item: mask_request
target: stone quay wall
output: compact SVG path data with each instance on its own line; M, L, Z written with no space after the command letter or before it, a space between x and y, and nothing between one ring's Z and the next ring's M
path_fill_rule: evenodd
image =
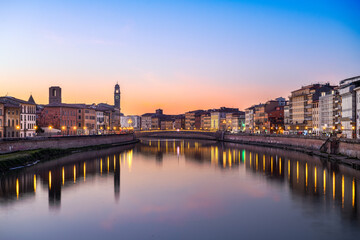
M27 139L0 140L0 154L29 150L50 148L53 149L64 149L85 147L101 145L114 145L123 143L132 142L135 140L135 135L132 133L128 134L108 135L72 136L50 137L46 137Z
M238 143L280 148L301 151L309 153L318 153L338 155L342 155L347 157L360 159L360 141L356 140L332 138L295 135L282 135L248 134L242 133L234 134L223 132L188 131L149 131L145 132L136 132L136 138L148 137L161 138L199 139L206 140L213 140Z

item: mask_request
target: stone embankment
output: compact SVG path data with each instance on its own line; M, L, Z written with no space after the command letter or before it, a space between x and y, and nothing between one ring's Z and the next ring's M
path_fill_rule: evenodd
M294 150L329 158L336 161L340 161L356 168L360 167L358 159L360 159L360 142L355 140L332 138L316 137L293 135L273 135L243 134L245 133L234 134L223 132L186 131L151 131L147 132L137 132L135 137L140 138L148 137L155 138L180 138L195 139L212 140L237 143L263 146Z
M48 137L44 137L27 139L13 139L4 140L0 141L0 154L9 153L20 151L25 151L39 149L65 149L86 147L102 145L112 145L129 143L136 140L134 133L129 134L109 135L75 136Z

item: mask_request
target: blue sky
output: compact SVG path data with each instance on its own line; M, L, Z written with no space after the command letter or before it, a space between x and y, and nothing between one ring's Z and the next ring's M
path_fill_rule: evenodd
M112 102L113 85L118 81L122 89L122 110L129 114L140 114L161 107L167 112L178 113L194 109L224 106L244 108L280 96L288 96L289 92L301 86L315 82L329 82L336 85L342 79L360 74L360 22L358 18L360 3L356 1L304 1L71 1L10 1L0 4L0 95L7 94L26 99L32 92L35 100L41 103L47 103L48 86L59 85L63 88L63 99L67 102Z

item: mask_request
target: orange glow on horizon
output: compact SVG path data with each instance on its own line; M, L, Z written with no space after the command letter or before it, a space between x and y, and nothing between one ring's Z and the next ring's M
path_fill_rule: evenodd
M246 88L242 87L230 89L225 86L220 86L216 84L208 85L205 90L203 84L204 79L195 79L191 80L184 80L191 83L193 87L189 88L186 84L177 85L175 88L173 83L160 84L161 86L146 85L144 88L139 88L137 83L119 81L121 89L121 109L126 115L135 114L140 115L149 112L154 112L155 109L162 108L165 114L181 114L191 110L202 109L209 109L223 107L233 107L242 110L258 102L263 102L278 96L286 96L292 89L274 89L274 91L268 91L266 87L260 90L259 86L249 84ZM37 104L48 104L48 95L50 86L60 86L62 89L62 101L65 103L84 103L88 104L97 103L104 103L113 104L113 92L115 83L119 79L115 79L104 87L99 88L98 83L98 79L90 78L88 83L85 76L79 78L76 82L62 79L72 79L75 77L67 76L63 78L56 77L53 81L45 80L45 77L34 75L32 79L27 76L17 76L15 82L21 82L22 89L18 84L14 85L6 84L6 87L0 95L7 95L27 100L31 93ZM41 81L37 79L43 79L40 85L34 83ZM221 98L217 97L219 93L224 95ZM252 94L260 91L262 94Z

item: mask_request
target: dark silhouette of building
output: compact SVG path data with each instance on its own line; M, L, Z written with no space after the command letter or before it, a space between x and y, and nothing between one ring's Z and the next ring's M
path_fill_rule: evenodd
M115 108L119 109L120 111L120 87L117 83L115 86L114 93L114 104Z
M62 102L61 95L61 88L57 86L53 86L49 88L49 104L57 103L61 103Z

